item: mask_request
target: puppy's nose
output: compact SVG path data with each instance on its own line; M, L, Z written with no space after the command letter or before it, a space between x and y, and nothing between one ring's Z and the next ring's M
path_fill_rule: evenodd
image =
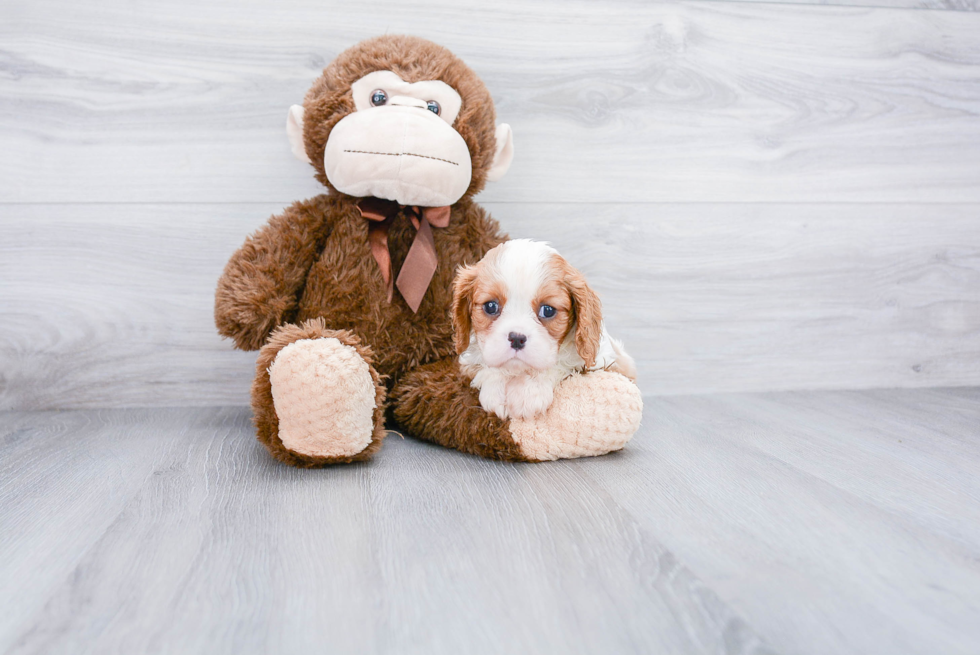
M525 335L514 332L510 332L508 336L511 346L515 350L521 350L525 346L527 339Z

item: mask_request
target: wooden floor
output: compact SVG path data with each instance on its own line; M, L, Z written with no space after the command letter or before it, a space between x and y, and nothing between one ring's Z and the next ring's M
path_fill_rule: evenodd
M536 465L505 464L470 457L391 434L377 459L365 465L305 471L274 464L254 439L246 408L122 409L0 413L0 653L284 653L307 652L448 653L561 652L624 653L978 653L980 643L980 388L649 397L642 431L623 452L601 458Z

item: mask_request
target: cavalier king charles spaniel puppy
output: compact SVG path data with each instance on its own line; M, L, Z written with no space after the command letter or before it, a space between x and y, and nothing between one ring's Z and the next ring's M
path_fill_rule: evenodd
M480 390L479 398L482 406L502 418L529 418L544 412L552 403L554 389L560 381L576 372L603 369L616 371L635 381L636 366L620 342L610 337L604 328L600 300L581 274L556 251L545 243L519 238L494 247L477 265L460 268L454 282L453 318L455 344L462 372L473 379L470 385Z

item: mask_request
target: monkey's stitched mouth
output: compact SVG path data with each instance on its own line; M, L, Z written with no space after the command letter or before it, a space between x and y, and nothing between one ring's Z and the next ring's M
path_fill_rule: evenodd
M431 156L413 153L398 153L378 152L344 149L345 154L346 153L393 156L409 156L435 160L451 164L459 167L459 163L449 160Z

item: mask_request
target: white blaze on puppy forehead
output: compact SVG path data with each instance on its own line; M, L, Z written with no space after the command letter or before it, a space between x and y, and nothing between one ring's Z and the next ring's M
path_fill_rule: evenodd
M521 309L529 310L533 314L532 304L540 288L551 271L553 257L559 254L545 242L539 242L528 239L515 239L501 245L501 254L496 261L495 273L508 289L509 294L505 312L509 306L512 312Z

